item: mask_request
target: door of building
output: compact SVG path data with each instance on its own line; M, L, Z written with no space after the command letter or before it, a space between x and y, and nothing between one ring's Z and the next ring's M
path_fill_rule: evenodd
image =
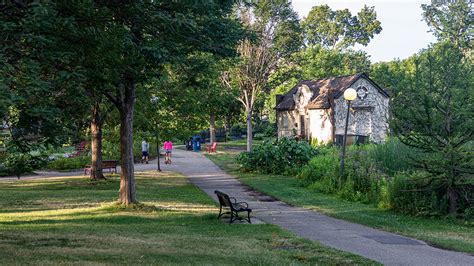
M300 135L302 138L306 138L306 120L304 115L300 115Z

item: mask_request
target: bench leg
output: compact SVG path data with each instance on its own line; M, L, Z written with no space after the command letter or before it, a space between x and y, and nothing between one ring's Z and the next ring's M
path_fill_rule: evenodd
M248 217L247 220L251 225L250 215L250 211L246 212L248 213Z
M222 211L222 206L220 206L219 214L217 218L219 219L223 214Z

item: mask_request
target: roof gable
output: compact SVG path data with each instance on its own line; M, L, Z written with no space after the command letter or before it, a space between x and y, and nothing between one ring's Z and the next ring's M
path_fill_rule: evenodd
M295 108L295 104L293 96L298 90L302 85L307 85L313 94L312 98L308 104L308 108L329 108L328 103L327 96L328 92L337 93L344 90L356 81L362 74L360 73L358 74L350 75L334 77L320 79L312 81L310 80L302 80L296 85L287 93L276 107L276 109L281 111L286 110L292 110Z
M295 104L293 96L303 84L309 87L313 94L309 104L307 106L308 109L326 109L330 107L329 95L333 93L335 100L343 94L344 90L348 88L361 78L368 80L378 91L386 97L389 97L388 93L379 86L364 73L357 73L357 74L342 76L319 79L314 81L308 80L302 80L289 91L283 98L276 107L277 111L291 110L295 110Z

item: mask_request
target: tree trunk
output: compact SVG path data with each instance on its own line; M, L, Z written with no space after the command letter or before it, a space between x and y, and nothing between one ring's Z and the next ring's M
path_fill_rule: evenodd
M121 168L121 178L119 196L119 203L127 205L136 202L136 195L134 175L133 139L133 118L135 95L135 83L131 81L122 93L120 103L121 106L120 111L120 119L121 123L120 130Z
M211 114L210 117L210 142L211 144L215 142L216 142L216 138L215 123L215 114Z
M102 163L102 124L103 126L102 120L100 116L100 103L96 102L92 109L92 118L90 128L91 126L91 160L92 164L91 165L91 174L90 178L96 180L101 179L105 179L103 174Z
M228 136L230 126L229 125L228 118L225 118L224 125L224 131L225 133L224 142L227 142L227 134Z
M252 149L253 141L252 124L252 110L247 110L247 152L250 152Z
M448 192L449 210L449 214L453 214L456 213L457 209L457 206L458 194L454 188L450 187L449 187L447 192Z

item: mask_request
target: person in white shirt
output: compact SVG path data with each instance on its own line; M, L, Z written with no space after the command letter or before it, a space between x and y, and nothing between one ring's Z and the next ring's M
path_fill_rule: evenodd
M142 158L141 163L146 162L144 163L148 164L149 154L149 142L148 144L146 140L143 140L142 143Z

